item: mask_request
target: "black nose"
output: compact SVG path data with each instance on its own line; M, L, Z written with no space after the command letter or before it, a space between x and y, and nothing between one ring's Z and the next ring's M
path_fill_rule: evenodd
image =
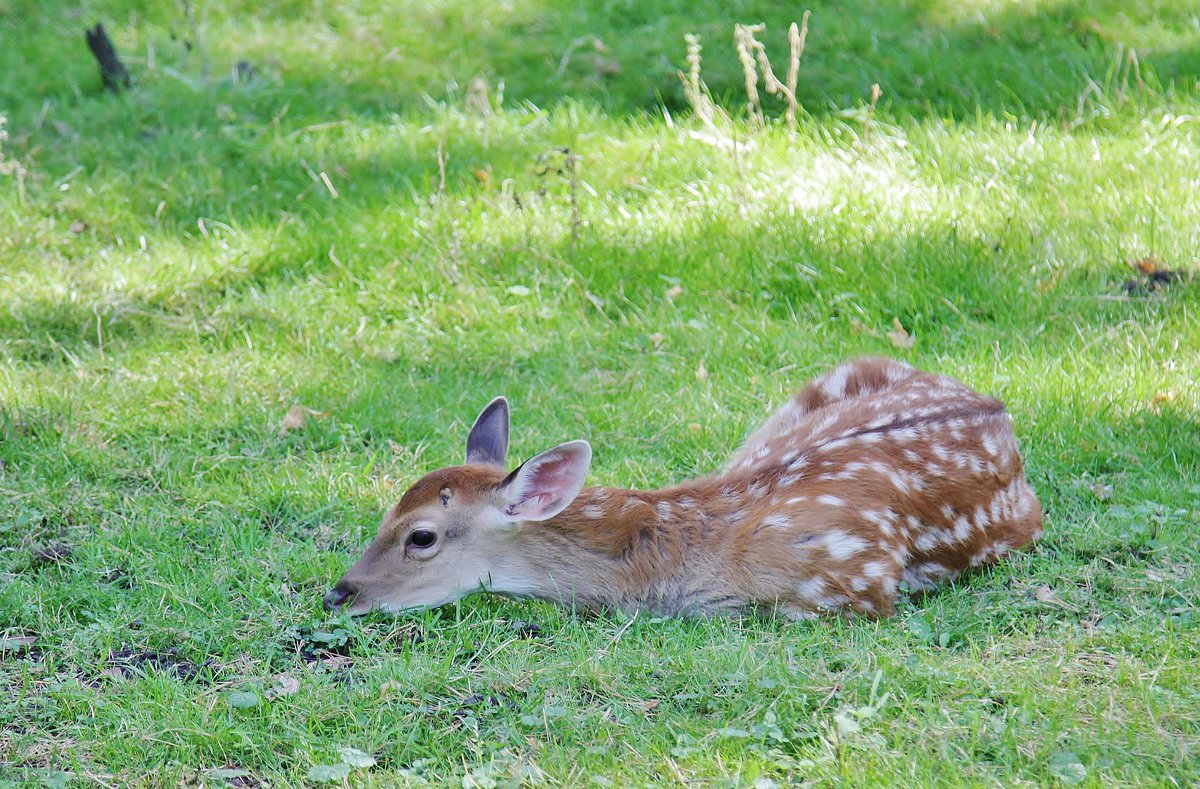
M331 611L340 607L356 594L355 590L349 586L343 583L339 583L329 592L323 597L323 604L325 609Z

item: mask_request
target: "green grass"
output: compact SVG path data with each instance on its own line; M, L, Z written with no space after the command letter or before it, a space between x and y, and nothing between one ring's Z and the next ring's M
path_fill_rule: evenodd
M310 785L350 747L373 755L375 766L352 768L350 785L731 785L1189 785L1200 779L1197 533L1200 528L1200 181L1200 19L1185 1L815 3L800 79L801 128L723 126L731 145L698 138L678 81L686 31L702 35L706 84L736 119L744 103L732 24L764 20L773 57L798 11L767 2L353 2L191 3L68 3L0 0L0 115L8 116L0 200L0 783L103 785ZM382 509L423 472L459 459L470 418L497 392L513 402L515 457L581 436L594 444L593 482L650 487L713 470L787 393L844 357L883 352L960 378L1007 401L1050 527L1035 550L873 622L588 618L544 604L479 596L420 616L328 619L318 600L374 531ZM103 92L81 30L104 20L138 84L118 97ZM1157 292L1141 287L1129 262L1150 257L1186 277ZM278 422L297 402L326 414L284 434ZM910 351L889 344L894 318L917 338ZM228 77L239 59L257 69L249 82Z

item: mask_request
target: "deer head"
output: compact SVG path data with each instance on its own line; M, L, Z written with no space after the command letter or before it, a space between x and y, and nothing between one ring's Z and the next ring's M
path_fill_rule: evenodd
M531 580L515 538L523 523L549 520L566 508L581 491L592 456L587 441L569 441L538 454L507 474L505 468L509 434L509 410L507 400L498 396L479 414L467 439L465 465L437 469L417 481L385 515L377 535L358 560L323 599L327 609L346 607L353 614L363 613L376 607L390 612L443 605L478 590L488 589L515 594L528 593Z

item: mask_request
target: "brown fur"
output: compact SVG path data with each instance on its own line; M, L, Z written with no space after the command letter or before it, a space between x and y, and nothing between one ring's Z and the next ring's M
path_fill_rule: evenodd
M419 511L480 535L474 552L460 550L456 563L478 560L488 576L477 585L515 594L530 594L590 608L607 606L666 614L705 613L751 608L776 610L800 618L838 609L873 616L890 615L901 580L914 589L927 587L1028 544L1042 533L1041 507L1025 480L1012 428L1001 404L951 379L924 373L892 360L867 358L843 365L805 387L748 439L723 472L655 492L586 487L566 509L548 521L492 529L478 523L505 474L492 466L454 467L433 472L417 482L389 514L377 540L343 582L359 594L357 611L382 600L390 608L404 608L410 601L389 599L386 590L403 583L411 565L391 549ZM454 506L440 504L439 495L452 490ZM411 605L433 603L412 592Z

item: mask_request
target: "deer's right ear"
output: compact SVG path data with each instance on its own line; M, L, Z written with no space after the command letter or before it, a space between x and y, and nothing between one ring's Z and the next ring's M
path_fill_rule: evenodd
M504 468L509 440L509 430L510 420L507 400L503 397L497 397L479 414L468 436L465 463L490 465Z

